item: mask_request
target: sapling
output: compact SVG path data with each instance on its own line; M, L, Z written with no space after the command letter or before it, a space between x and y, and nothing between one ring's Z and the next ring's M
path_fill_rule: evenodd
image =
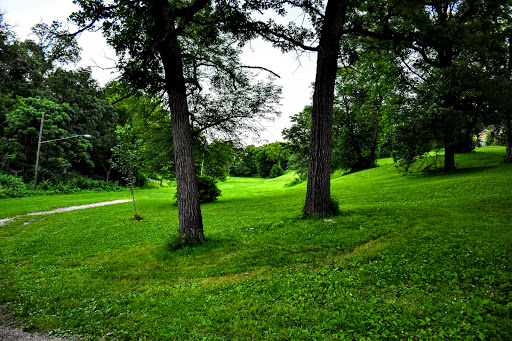
M142 219L141 215L137 212L134 195L134 186L136 181L135 174L138 164L138 149L139 141L135 140L132 127L127 124L124 126L117 126L116 131L116 144L112 149L112 151L116 157L115 166L121 173L125 175L124 179L128 184L130 188L132 196L134 208L134 217L137 221Z

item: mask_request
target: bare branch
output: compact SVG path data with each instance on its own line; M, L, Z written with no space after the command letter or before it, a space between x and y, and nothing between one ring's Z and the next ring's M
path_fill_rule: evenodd
M242 68L253 69L258 69L266 71L275 76L278 78L282 78L279 75L271 70L264 67L256 66L247 66L243 65Z

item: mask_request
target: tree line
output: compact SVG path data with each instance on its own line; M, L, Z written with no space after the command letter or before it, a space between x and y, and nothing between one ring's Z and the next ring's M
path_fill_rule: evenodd
M358 170L373 166L378 155L390 154L405 169L434 149L444 149L444 170L455 170L454 153L473 149L473 134L486 125L502 126L507 144L507 159L512 158L510 98L511 60L511 1L407 1L291 0L275 1L253 0L176 0L120 1L77 0L80 10L70 17L81 28L76 32L63 32L58 23L39 28L40 42L14 42L3 24L3 46L28 49L25 67L36 71L22 71L21 83L9 87L3 105L10 112L24 106L61 113L52 133L57 136L63 124L70 127L84 118L85 123L75 128L77 134L94 121L94 115L79 115L82 105L76 105L76 117L65 117L74 105L54 95L64 90L47 91L52 76L58 81L67 73L53 65L77 59L73 39L83 31L100 29L118 56L122 79L96 92L105 98L105 110L112 110L112 122L130 124L147 145L140 147L146 167L162 173L174 169L177 183L180 237L183 243L203 242L204 237L197 182L198 169L204 171L213 152L212 141L235 141L248 132L258 130L255 121L276 115L280 91L271 81L258 81L250 71L257 69L275 74L256 65L243 65L239 58L241 46L259 36L284 51L298 50L316 52L317 64L312 105L292 118L294 125L283 133L290 143L291 161L308 179L304 216L320 216L335 213L330 196L330 174L336 168ZM93 142L80 139L71 158L55 149L52 161L61 168L80 161L95 167L102 163L85 152ZM300 9L310 25L280 24L259 12L283 16L292 8ZM111 155L114 135L102 134L104 155ZM32 104L31 100L49 100L62 107L52 107L50 103ZM37 96L27 91L27 82L37 86ZM284 159L281 155L273 168L276 174ZM112 157L108 157L103 169L112 169ZM15 154L2 152L6 163ZM232 170L243 172L245 166L240 163Z

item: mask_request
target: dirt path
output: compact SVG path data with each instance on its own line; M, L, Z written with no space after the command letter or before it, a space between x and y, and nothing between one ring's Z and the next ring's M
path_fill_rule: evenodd
M22 216L26 216L41 215L58 213L90 208L94 207L110 205L127 202L132 201L132 199L123 199L121 200L116 200L112 201L81 205L75 206L63 207L52 210L46 211L34 212L16 216L8 218L0 219L0 226L6 225L18 217Z
M66 339L38 334L25 332L20 328L8 325L0 310L0 341L68 341L71 339ZM71 211L90 208L94 207L110 205L132 201L132 199L122 199L124 200L119 200L74 206L63 207L52 210L46 211L34 212L13 217L0 219L0 226L7 225L18 217L25 216L29 216L51 214Z
M14 327L6 325L4 320L0 318L0 341L69 341L72 339L65 339L57 337L53 337L40 334L31 333L25 332L19 328Z

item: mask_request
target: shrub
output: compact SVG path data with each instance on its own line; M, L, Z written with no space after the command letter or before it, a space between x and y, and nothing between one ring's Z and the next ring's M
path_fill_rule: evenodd
M11 197L21 197L27 195L27 187L23 182L21 178L16 177L12 175L4 174L0 174L0 198Z
M210 176L204 175L198 176L198 180L199 198L201 203L207 203L211 202L216 201L221 194L221 190L218 188L216 179Z
M200 203L208 203L216 201L219 196L221 196L221 191L217 185L217 180L213 177L206 175L199 175L197 178L198 187L199 193L199 197ZM177 192L174 197L174 198L178 199Z
M276 164L271 168L269 175L269 178L275 178L284 174L284 171L280 165Z

